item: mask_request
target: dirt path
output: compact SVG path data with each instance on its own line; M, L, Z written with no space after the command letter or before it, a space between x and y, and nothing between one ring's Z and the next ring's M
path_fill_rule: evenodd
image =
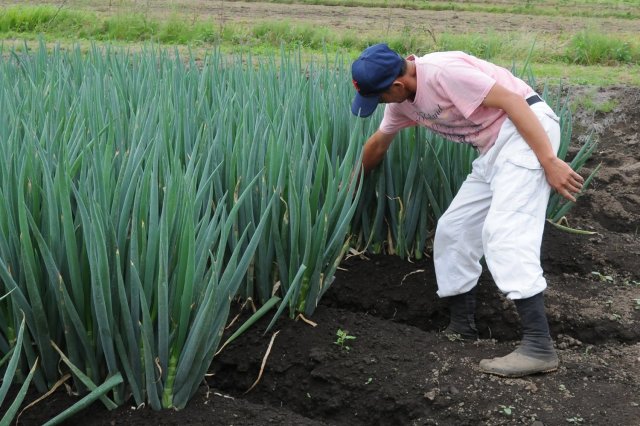
M488 32L505 33L524 31L532 36L536 34L554 35L563 41L567 35L586 29L608 34L634 35L640 32L640 20L605 18L585 18L468 12L407 10L396 8L382 8L304 5L233 1L177 0L141 0L125 2L118 1L70 0L65 3L65 7L82 8L108 14L137 12L164 19L172 14L182 14L199 21L210 20L222 23L255 23L261 21L287 20L291 22L302 22L342 30L350 30L358 33L395 34L405 31L431 32L436 35L444 33L462 34L473 33L480 34ZM60 0L36 1L0 0L0 5L17 4L60 4Z

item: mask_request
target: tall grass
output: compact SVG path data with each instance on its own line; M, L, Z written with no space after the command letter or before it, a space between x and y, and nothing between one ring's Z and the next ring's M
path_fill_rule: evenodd
M571 62L583 65L612 64L619 64L640 63L640 47L627 41L612 38L600 33L585 30L573 36L567 46L565 55L567 60Z

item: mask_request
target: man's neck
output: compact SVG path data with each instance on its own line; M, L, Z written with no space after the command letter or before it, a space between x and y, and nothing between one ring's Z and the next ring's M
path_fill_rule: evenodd
M412 102L414 102L417 89L417 68L413 60L407 60L407 70L405 76L403 76L405 82L405 86L411 94L409 98Z

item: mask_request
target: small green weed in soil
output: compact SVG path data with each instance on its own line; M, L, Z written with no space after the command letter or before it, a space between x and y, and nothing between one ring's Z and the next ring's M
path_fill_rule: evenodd
M346 341L356 339L356 337L348 334L348 332L341 329L339 329L336 333L337 338L335 342L333 343L339 346L344 350L348 351L351 349L350 346L346 345Z

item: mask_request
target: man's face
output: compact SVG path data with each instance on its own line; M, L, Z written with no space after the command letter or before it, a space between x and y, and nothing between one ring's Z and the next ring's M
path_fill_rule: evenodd
M382 93L380 100L380 103L400 103L405 101L409 98L410 94L402 83L395 81L389 89Z

